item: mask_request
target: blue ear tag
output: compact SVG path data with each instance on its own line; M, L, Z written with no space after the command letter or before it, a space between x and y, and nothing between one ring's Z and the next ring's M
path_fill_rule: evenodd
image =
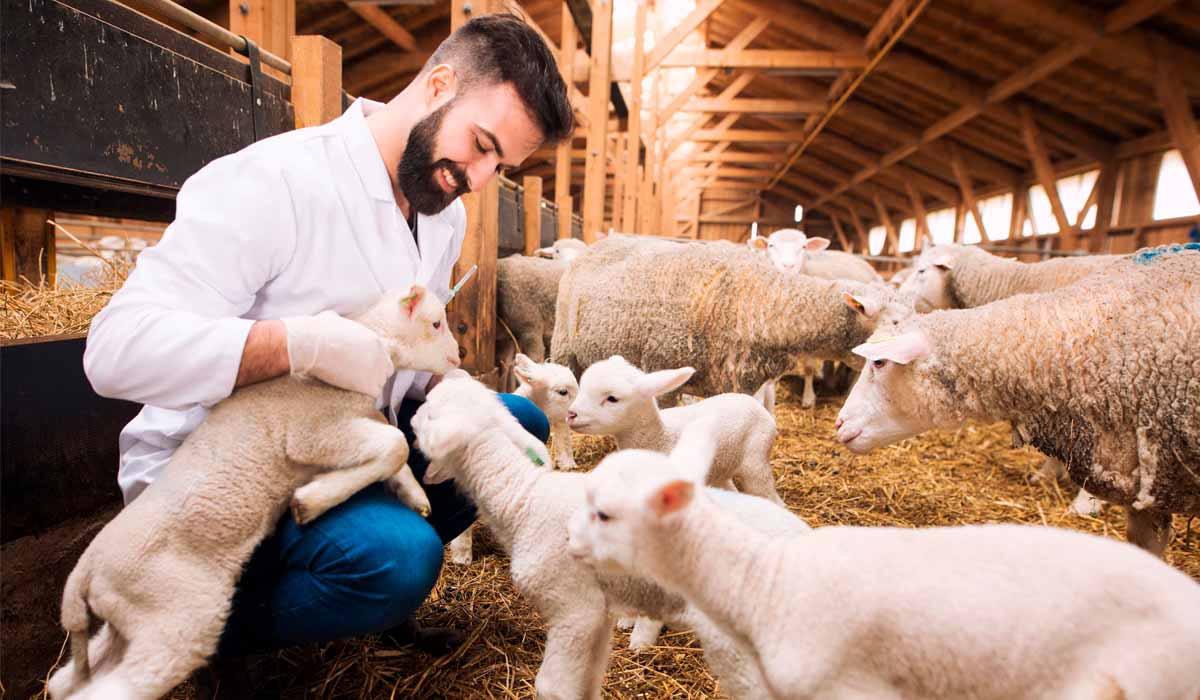
M525 454L535 465L539 466L543 466L546 464L544 462L538 454L533 448L525 448Z

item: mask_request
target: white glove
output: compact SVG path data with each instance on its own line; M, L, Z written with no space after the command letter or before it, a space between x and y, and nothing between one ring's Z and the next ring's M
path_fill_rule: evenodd
M286 329L289 360L292 374L313 377L334 386L376 397L380 395L384 384L395 371L387 346L381 338L365 326L340 316L331 310L316 315L281 319Z

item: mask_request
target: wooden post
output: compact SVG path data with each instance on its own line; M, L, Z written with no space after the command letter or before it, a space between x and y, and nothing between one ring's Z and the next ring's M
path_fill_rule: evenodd
M888 241L891 245L891 250L893 253L898 252L898 235L891 219L887 212L886 208L879 196L876 194L873 199L880 221L884 227ZM883 251L887 251L886 245Z
M52 287L56 284L56 250L54 229L47 221L54 218L51 210L7 207L0 211L0 267L4 280L14 282L26 279L35 286L43 282Z
M654 223L656 220L654 183L658 156L657 149L658 143L657 96L660 78L660 71L655 71L652 81L651 96L652 106L648 123L645 131L647 140L642 175L642 185L639 206L639 233L648 234L656 234Z
M342 112L342 67L341 46L320 35L294 36L292 52L292 100L294 107L297 128L320 125L338 117Z
M1097 215L1095 224L1088 238L1088 251L1092 253L1101 253L1107 249L1108 234L1112 224L1117 189L1119 162L1113 159L1102 164L1096 185L1097 189Z
M846 236L843 228L838 218L831 215L830 218L837 237L841 245L844 252L850 253L854 252Z
M631 80L628 128L627 159L625 163L627 185L624 197L622 231L631 232L637 231L638 187L637 171L642 142L641 133L642 89L644 57L644 39L647 7L646 0L638 0L635 21L635 40Z
M458 337L463 368L494 386L496 313L495 299L499 230L499 178L493 178L481 191L469 193L461 198L467 213L466 235L459 258L453 270L453 281L457 281L474 265L478 265L477 275L459 292L447 311L451 327ZM488 13L492 8L487 0L452 0L451 13L451 32L464 25L472 15Z
M1022 240L1024 222L1027 215L1027 205L1029 197L1027 188L1022 185L1018 185L1013 194L1013 204L1010 219L1010 227L1008 240L1013 243L1019 245Z
M560 218L558 238L571 238L570 219L571 208L572 160L571 149L573 138L569 136L557 146L555 157L555 199ZM558 57L560 71L568 89L574 86L574 62L577 45L577 35L576 26L565 1L562 6L561 37L561 46ZM561 220L564 210L566 214L566 228L562 226Z
M260 47L290 62L293 56L291 43L296 29L296 0L229 0L229 29L232 33L245 36L257 43ZM263 65L264 72L287 81L288 77L270 66ZM230 49L231 53L240 56Z
M588 116L590 122L588 130L583 203L583 237L589 243L596 241L596 234L603 225L606 177L608 112L610 94L613 0L595 0L593 5L592 46L589 77Z
M955 217L954 242L962 245L964 236L966 213L963 203L960 202L955 205Z
M984 221L978 208L978 203L974 194L970 176L963 162L957 147L949 144L948 149L950 154L952 169L959 185L963 205L974 217L980 233L981 242L987 242L988 238Z
M916 223L914 250L921 249L923 243L924 237L929 235L927 215L923 202L921 193L911 179L905 179L905 184L908 196L911 202Z
M523 181L523 196L525 255L533 255L536 250L541 247L541 205L543 189L543 182L541 177L533 176L524 176Z
M572 227L573 199L569 194L564 197L558 198L559 204L557 210L558 239L565 239L572 238Z
M1022 125L1022 132L1037 178L1050 202L1053 213L1059 227L1059 234L1065 236L1071 235L1072 229L1057 190L1055 172L1044 145L1031 108L1023 103L1019 108Z
M700 218L704 193L702 189L695 198L695 202L692 214L692 226L691 237L694 239L701 239L700 232Z
M1172 140L1180 152L1198 199L1200 199L1200 137L1187 94L1181 79L1181 71L1187 70L1176 65L1171 49L1160 36L1151 41L1155 66L1155 87Z
M852 206L848 210L851 216L851 221L854 227L858 237L860 248L864 254L869 253L869 235L864 225L856 208Z
M612 217L610 225L612 229L621 230L623 219L623 213L626 169L624 165L626 133L618 133L614 153L614 181L612 205Z

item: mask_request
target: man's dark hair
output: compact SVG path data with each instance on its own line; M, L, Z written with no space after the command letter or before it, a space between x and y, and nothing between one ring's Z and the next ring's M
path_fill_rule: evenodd
M449 64L457 72L461 94L476 86L510 83L525 105L531 117L542 133L545 144L553 145L571 136L574 126L573 111L553 54L539 34L515 14L500 13L483 15L473 18L449 36L432 55L423 68L422 74L440 64Z

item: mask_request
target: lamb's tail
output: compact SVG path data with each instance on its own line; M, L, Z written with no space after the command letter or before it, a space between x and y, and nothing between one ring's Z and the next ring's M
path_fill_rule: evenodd
M83 559L69 575L64 589L62 605L61 623L69 635L75 676L79 682L85 682L91 676L88 654L89 630L91 619L91 614L87 601L90 572Z

